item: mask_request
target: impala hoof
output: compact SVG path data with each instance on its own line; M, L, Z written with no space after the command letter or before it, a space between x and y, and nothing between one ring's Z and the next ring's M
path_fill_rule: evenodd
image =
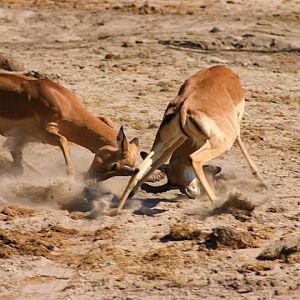
M264 188L265 190L269 190L269 189L265 182L261 181L260 184L260 186Z
M116 216L121 213L119 209L115 208L116 209L113 209L108 212L107 211L107 215L112 217Z
M75 175L75 173L74 169L68 169L67 172L67 176L70 176L71 177Z

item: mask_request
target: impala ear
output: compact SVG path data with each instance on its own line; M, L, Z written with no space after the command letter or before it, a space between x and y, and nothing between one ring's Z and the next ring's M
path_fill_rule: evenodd
M123 129L123 126L121 126L117 136L117 141L119 149L123 152L126 151L128 151L129 145L129 144Z
M139 139L137 138L132 139L129 143L132 145L136 145L134 146L139 147Z
M142 151L141 150L140 155L143 160L148 156L148 153L144 151Z
M106 124L112 128L114 127L114 124L112 120L107 116L101 116L103 115L97 117L98 119Z

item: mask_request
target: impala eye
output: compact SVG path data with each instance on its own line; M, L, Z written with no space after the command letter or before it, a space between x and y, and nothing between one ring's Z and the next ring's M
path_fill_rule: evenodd
M117 163L113 163L111 166L110 170L112 171L116 171L117 169Z

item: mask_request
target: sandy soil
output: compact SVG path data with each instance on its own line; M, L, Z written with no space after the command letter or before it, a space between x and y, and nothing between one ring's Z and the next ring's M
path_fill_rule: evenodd
M242 125L242 137L268 184L270 191L261 190L247 169L245 161L236 147L213 163L222 167L225 183L216 187L220 201L213 208L206 195L194 200L188 199L176 191L160 194L147 194L140 190L122 213L114 218L100 213L115 204L129 178L114 178L96 186L97 200L91 203L86 200L83 191L85 185L80 174L87 170L93 155L75 144L71 146L72 155L78 174L74 179L66 179L62 154L55 147L39 144L30 144L25 151L25 157L41 171L42 175L26 169L24 177L15 179L7 174L10 162L4 147L1 148L0 207L0 299L268 299L300 299L300 243L299 239L300 213L300 138L299 134L300 0L253 1L149 1L147 5L142 1L116 1L0 0L0 54L11 55L28 70L34 70L47 75L74 91L87 109L97 115L107 115L114 120L116 129L122 124L129 138L139 137L142 150L149 150L167 103L175 96L181 83L198 70L216 64L227 64L239 74L247 94L246 110Z

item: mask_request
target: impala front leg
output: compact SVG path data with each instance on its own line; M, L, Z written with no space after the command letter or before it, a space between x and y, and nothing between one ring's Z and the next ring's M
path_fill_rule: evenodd
M122 209L128 197L132 197L137 190L143 183L151 173L167 160L172 153L187 139L184 136L174 141L173 140L156 152L154 151L150 152L149 154L136 170L138 170L136 174L132 176L121 198L118 206L117 211L118 213ZM149 171L149 167L151 167Z
M134 194L138 189L154 171L158 168L164 163L168 160L172 153L183 144L186 139L187 138L183 137L181 138L180 138L171 146L165 150L164 151L155 161L154 159L150 169L138 182L134 187L132 190L131 195L132 197Z
M47 124L46 129L50 136L49 137L54 144L58 145L63 153L65 161L67 168L67 176L71 176L75 175L75 172L72 166L71 159L68 148L68 144L67 139L58 132L58 130L57 123L52 122Z

